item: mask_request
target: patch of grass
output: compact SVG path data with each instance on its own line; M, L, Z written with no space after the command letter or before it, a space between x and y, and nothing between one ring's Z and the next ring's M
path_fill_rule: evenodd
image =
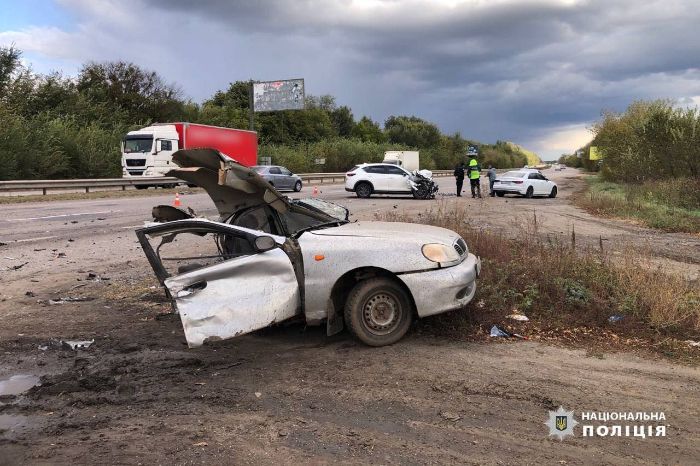
M631 252L614 258L597 248L585 250L560 241L542 238L533 219L522 226L518 239L510 239L499 233L478 228L465 221L470 217L465 208L458 207L450 210L443 205L436 210L421 216L419 221L453 230L464 238L471 252L481 257L483 266L476 297L470 306L472 313L449 313L437 316L427 326L436 326L441 334L471 332L476 326L486 333L491 324L513 325L518 333L560 335L573 332L577 335L597 335L601 340L618 339L618 334L627 336L618 340L630 341L645 338L650 348L657 339L665 338L697 340L700 336L700 285L675 275L665 275L661 271L645 268L641 257ZM504 317L515 310L523 312L531 319L526 328ZM416 221L397 214L387 214L384 219L392 221ZM622 321L614 323L608 321L611 315L623 315Z
M692 179L674 179L649 182L637 185L621 184L602 181L598 176L585 177L589 188L575 199L575 203L589 212L598 215L638 220L648 227L674 232L700 233L700 180Z

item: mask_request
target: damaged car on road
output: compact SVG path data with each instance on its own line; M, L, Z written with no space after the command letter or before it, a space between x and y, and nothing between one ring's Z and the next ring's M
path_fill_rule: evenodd
M462 308L474 298L481 263L458 234L448 229L412 223L366 221L350 222L347 208L317 198L293 200L283 196L253 170L212 149L189 149L176 152L172 161L179 167L166 174L203 188L212 199L219 213L218 221L194 217L191 213L168 206L156 206L153 213L156 221L136 231L144 253L181 319L188 345L195 348L209 341L231 338L293 318L302 318L309 325L326 325L328 334L332 335L347 327L356 338L368 345L377 346L392 344L405 335L414 319Z

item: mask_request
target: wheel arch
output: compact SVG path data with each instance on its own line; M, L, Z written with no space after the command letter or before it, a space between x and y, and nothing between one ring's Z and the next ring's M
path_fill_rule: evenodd
M353 186L353 191L355 191L358 185L362 183L368 184L371 188L373 193L374 191L375 193L375 188L373 184L370 180L366 179L362 179L357 181L356 182Z
M398 275L388 270L378 267L368 266L366 267L360 267L346 272L337 279L331 290L330 299L331 308L328 317L329 322L343 321L343 315L345 303L350 292L357 283L364 280L375 277L379 277L388 278L392 280L406 292L411 305L411 311L414 318L418 318L415 300L411 291L404 281L400 279ZM331 327L329 324L329 335L339 332L343 327L333 326L335 331L331 332Z

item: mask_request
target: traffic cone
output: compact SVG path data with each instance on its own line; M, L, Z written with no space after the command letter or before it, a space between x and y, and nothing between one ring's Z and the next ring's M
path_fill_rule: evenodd
M181 202L179 197L179 193L176 193L175 199L173 203L174 208L175 207L179 207L181 206Z
M317 186L314 186L312 194L313 197L314 195L314 197L318 195L318 190Z

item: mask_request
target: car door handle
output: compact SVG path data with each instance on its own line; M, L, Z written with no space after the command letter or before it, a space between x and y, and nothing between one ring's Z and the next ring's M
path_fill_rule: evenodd
M177 298L180 298L192 295L193 294L206 288L208 282L204 281L200 281L190 285L184 288L177 292Z

